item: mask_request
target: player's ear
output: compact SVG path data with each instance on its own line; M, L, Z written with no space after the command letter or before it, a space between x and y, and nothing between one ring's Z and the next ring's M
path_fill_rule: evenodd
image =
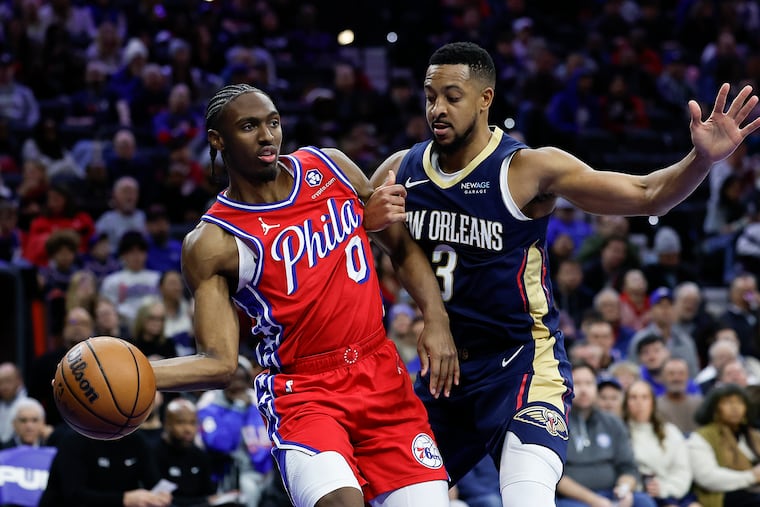
M489 86L489 87L484 88L481 94L481 109L485 110L489 109L493 101L494 95L494 88Z
M218 131L214 129L209 129L207 132L207 138L209 143L212 148L218 151L224 151L224 144L222 139Z

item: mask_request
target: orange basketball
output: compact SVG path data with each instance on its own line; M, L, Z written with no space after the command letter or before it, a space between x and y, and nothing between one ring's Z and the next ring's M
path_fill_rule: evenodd
M91 438L103 440L117 439L134 431L150 414L156 390L154 372L147 358L137 347L122 339L106 336L101 336L88 339L72 347L58 365L53 383L54 399L63 419L76 431Z

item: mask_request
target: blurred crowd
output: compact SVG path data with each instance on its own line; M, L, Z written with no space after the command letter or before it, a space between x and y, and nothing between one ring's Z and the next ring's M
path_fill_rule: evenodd
M205 134L205 103L220 85L245 82L266 90L280 107L288 142L283 153L305 145L339 147L369 175L387 155L428 138L421 83L428 56L442 43L470 39L491 51L498 72L491 122L532 146L555 145L572 152L598 169L643 173L678 160L689 150L687 100L696 99L707 110L721 83L731 83L731 97L746 84L760 87L760 6L753 0L530 0L436 0L340 3L285 0L0 0L0 261L32 275L25 291L32 334L43 336L26 364L0 364L0 441L39 445L49 438L63 451L77 437L62 430L49 387L56 363L72 345L92 335L114 335L133 341L151 358L193 353L192 303L180 274L181 240L225 185L224 168L211 169ZM570 354L582 374L593 374L577 394L578 415L593 417L597 410L610 414L631 447L631 459L612 474L634 474L642 492L659 499L677 496L678 506L717 497L758 483L760 452L757 386L760 380L760 136L754 135L728 159L717 164L697 191L665 217L591 217L561 199L550 223L546 248ZM266 432L251 406L247 360L254 340L242 335L240 381L221 391L157 400L156 414L140 433L170 456L202 462L208 479L188 482L174 497L202 504L222 492L244 492L232 501L263 506L287 501L273 476ZM423 321L395 278L389 258L376 254L387 310L387 328L412 374L419 370L415 341ZM500 505L495 469L485 461L459 485L459 497L473 507ZM164 468L117 486L144 495L161 476L178 483L191 472L167 459ZM669 471L651 460L648 420L662 449L691 464L673 487ZM585 448L604 447L605 438L580 440L571 420L569 474L582 483ZM738 398L745 412L737 424L720 422L720 396ZM53 462L51 484L67 484L70 467ZM741 451L733 462L719 452L728 445ZM111 450L104 443L88 455L95 460ZM709 462L710 450L717 452L714 469L696 466ZM37 433L23 429L34 419L39 423ZM590 491L609 487L590 481ZM187 454L190 443L204 451ZM712 423L720 428L697 433Z

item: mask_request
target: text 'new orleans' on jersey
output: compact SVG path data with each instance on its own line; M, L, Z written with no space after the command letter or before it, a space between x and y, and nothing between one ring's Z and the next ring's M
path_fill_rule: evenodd
M495 128L487 146L470 164L453 174L444 174L437 166L437 158L432 141L415 144L403 159L396 179L407 188L406 208L408 229L428 256L441 286L443 298L451 318L452 332L458 347L493 347L501 341L505 348L554 335L558 324L558 315L554 307L549 282L548 262L545 245L548 216L533 220L523 215L510 196L507 183L508 166L513 154L526 146Z
M233 201L223 191L202 219L221 227L236 237L240 263L238 288L232 300L251 317L253 334L261 339L256 348L257 362L276 371L286 369L300 358L336 350L383 331L381 294L367 235L362 225L363 207L354 188L338 166L322 151L312 146L282 157L294 179L293 190L285 201L262 204L249 204Z

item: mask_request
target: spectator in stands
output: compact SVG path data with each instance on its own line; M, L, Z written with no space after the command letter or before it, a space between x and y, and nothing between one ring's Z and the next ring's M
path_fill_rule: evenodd
M650 302L648 292L648 282L641 270L637 269L631 269L624 274L620 293L621 307L621 324L634 330L639 331L649 324L650 318Z
M93 335L100 336L112 336L122 338L131 341L131 332L125 325L121 324L116 305L110 300L100 295L95 303L94 318L94 328Z
M638 342L644 337L654 334L662 337L671 353L675 357L680 357L686 360L689 365L690 376L695 376L699 370L699 362L694 343L692 337L684 333L679 327L675 326L675 313L673 309L673 299L672 292L666 287L659 287L650 294L651 316L651 323L633 336L628 353L630 357L635 357Z
M667 361L672 357L663 337L656 334L645 334L637 342L634 357L638 357L638 361L641 366L641 377L652 385L656 395L659 396L665 393L665 388L663 376L663 369ZM699 394L700 390L690 377L687 383L687 393L694 394Z
M200 67L196 66L196 62L193 58L193 49L188 41L181 38L174 38L169 42L168 52L169 62L161 68L170 87L182 83L189 87L193 104L205 104L215 91L224 84L219 76Z
M40 500L39 507L57 507L64 506L99 507L107 505L131 507L168 507L172 500L171 494L166 492L154 493L150 491L161 479L157 464L146 441L139 431L115 440L97 440L88 438L66 427L57 444L58 451L51 465L47 487Z
M168 96L168 108L160 112L153 117L153 134L157 144L166 148L171 151L188 146L195 152L200 140L205 139L198 134L203 133L204 119L198 112L193 105L190 88L185 83L179 83L172 86Z
M81 307L86 309L92 315L94 315L95 305L98 295L98 282L96 276L91 271L84 269L80 269L73 273L71 277L68 289L65 295L65 307L67 311L75 307Z
M146 269L147 253L147 241L141 233L134 231L128 231L123 235L119 244L118 255L123 264L124 268L105 277L101 286L101 294L116 304L120 317L127 326L131 326L139 308L146 296L158 296L158 284L160 273Z
M32 220L28 236L23 249L24 257L37 266L44 266L48 261L44 245L51 233L60 229L70 229L79 234L79 254L87 250L89 241L94 232L94 222L88 214L80 210L72 190L66 185L55 183L50 186L47 192L47 202L45 212L36 218Z
M564 233L570 236L573 242L574 248L573 253L577 252L583 242L587 238L593 234L593 227L588 223L586 214L578 209L571 203L563 198L558 198L555 207L555 212L550 216L547 228L547 245L550 249L558 235Z
M148 247L148 259L146 265L147 268L164 273L169 270L180 271L181 267L181 242L171 236L171 226L166 208L161 204L153 204L148 209L145 215L145 229L147 233Z
M95 63L102 68L105 75L111 75L117 72L121 64L121 51L122 45L121 36L116 25L109 20L105 20L97 26L97 32L86 50L85 55L89 63Z
M193 309L192 302L185 297L184 281L180 272L175 270L169 270L162 273L159 283L160 294L165 310L164 336L174 343L177 355L187 355L195 352L193 329L192 323Z
M645 103L641 96L631 90L625 76L621 73L614 73L610 79L606 92L599 98L601 123L605 129L619 135L623 135L626 130L632 128L645 129L649 127L649 119L646 112Z
M0 443L10 439L13 433L13 413L17 404L28 397L21 373L16 365L10 362L0 363Z
M705 235L702 245L703 252L711 259L717 259L722 267L720 282L729 283L734 274L734 267L735 257L734 244L738 234L749 221L746 204L744 200L744 190L743 183L737 175L729 174L722 183L717 199L710 199L707 204L707 208L703 228Z
M718 319L720 324L735 330L740 342L740 354L760 358L760 294L758 290L756 276L747 273L736 276L731 282L729 292L729 303L725 311Z
M622 386L616 378L605 374L600 376L597 385L597 407L602 411L614 415L619 418L623 418L623 408L624 394Z
M624 391L636 380L641 379L641 370L639 365L629 360L624 360L614 363L609 369L608 374L618 381L623 391Z
M614 348L619 354L621 359L626 359L635 360L635 356L629 358L628 354L630 341L635 333L634 330L622 324L622 312L620 296L617 290L608 287L601 290L594 296L593 307L604 319L612 324L615 335L615 341Z
M35 126L32 135L25 140L22 147L22 160L39 160L45 166L47 175L52 181L58 178L77 181L84 178L84 168L79 166L61 137L58 119L48 115L41 117Z
M582 505L604 505L605 500L613 500L634 507L656 507L655 501L646 494L637 491L639 477L628 433L621 419L613 415L603 412L597 408L597 381L594 372L588 365L576 364L573 368L573 381L575 393L574 407L569 416L569 442L564 473L557 486L557 507L574 507Z
M166 314L163 302L156 298L147 298L138 308L133 323L131 337L132 335L132 341L150 360L174 357L177 355L173 342L167 339L164 333L164 325Z
M95 233L108 235L112 250L116 250L123 235L128 231L136 231L146 234L146 216L144 211L138 207L140 188L138 181L134 178L127 176L123 176L116 180L113 185L111 205L112 209L103 213L95 223Z
M627 423L636 464L643 481L643 490L661 506L702 507L691 492L692 475L685 438L680 430L674 425L663 420L656 410L654 394L650 384L644 381L637 381L632 384L625 393L623 419Z
M65 296L68 291L71 279L74 274L79 268L77 260L77 251L79 240L77 233L69 229L60 229L51 233L45 243L45 249L49 261L47 265L39 268L38 273L38 281L41 293L45 300L50 319L49 328L52 335L59 336L63 326L63 319L66 313Z
M122 266L113 254L110 242L109 237L105 232L98 234L94 234L90 241L89 250L81 257L82 267L95 275L99 288L106 276L121 269Z
M583 273L582 268L579 262L573 259L565 259L560 262L555 275L555 283L553 284L554 294L554 299L560 311L565 313L572 321L573 325L578 329L581 325L584 312L591 307L594 295L592 291L583 284Z
M215 474L223 491L239 488L242 503L247 507L255 507L261 495L262 489L273 470L273 460L270 453L271 445L266 429L255 403L251 387L251 362L241 355L238 361L238 367L226 389L206 391L197 402L202 440L206 448L211 454L215 469Z
M0 197L0 261L17 264L22 257L21 241L22 243L22 232L18 225L18 212L19 204L17 200Z
M135 135L130 129L120 129L114 134L111 149L105 150L104 157L108 173L113 182L125 176L130 176L137 180L141 190L139 206L143 210L146 204L153 199L153 187L155 187L155 181L153 177L153 169L147 170L153 166L145 153L139 149Z
M165 422L162 436L154 450L160 473L163 478L176 484L177 488L173 493L173 505L184 506L204 507L209 505L216 490L211 473L211 463L207 453L194 443L198 430L197 410L194 404L187 399L177 398L167 404L165 412Z
M117 106L119 110L119 123L124 126L128 126L131 124L128 103L136 98L138 88L140 84L142 71L148 60L148 49L145 45L139 38L133 37L127 43L122 52L122 58L120 70L110 76L109 83L110 94L111 92L119 102Z
M627 247L628 243L626 238L619 236L610 236L605 239L603 246L598 257L584 264L584 281L593 291L597 292L606 287L612 287L618 290L621 288L623 274L629 269L636 266L626 264L627 260Z
M760 436L758 430L748 426L746 421L749 403L746 393L741 387L730 384L714 388L707 396L695 417L700 427L689 436L688 443L691 465L694 475L695 488L700 503L705 507L747 507L760 505L760 494L754 486L760 484Z
M737 385L743 388L746 388L751 385L757 385L758 379L750 377L744 364L740 359L735 358L728 361L718 372L716 386L730 384Z
M413 328L413 324L417 316L414 308L404 302L395 304L391 307L387 317L387 332L388 336L394 343L402 360L411 374L415 375L420 368L417 351L417 340L418 336Z
M760 360L751 356L744 356L740 355L738 339L734 330L730 328L724 328L719 330L715 342L710 346L709 353L709 363L700 371L695 380L699 385L703 393L707 392L720 381L720 374L728 364L734 361L738 361L744 365L748 375L750 375L755 379L760 379Z
M11 53L3 52L0 56L0 116L8 120L11 128L19 128L23 131L30 131L38 122L40 113L37 99L28 87L15 80L15 71L17 63Z
M39 286L43 294L49 299L57 298L64 299L74 272L78 269L77 254L79 246L79 235L71 229L60 229L52 232L45 241L45 249L48 260L47 265L39 268L38 273Z
M599 97L595 88L595 74L592 70L585 68L578 68L572 77L564 82L564 88L553 96L547 107L547 116L551 126L555 129L557 134L562 136L567 144L572 143L577 133L586 130L601 128L601 121Z
M693 338L701 365L705 365L707 361L707 347L714 338L717 326L715 319L711 314L707 312L703 303L702 289L694 282L686 281L677 285L673 292L674 299L673 304L676 321L674 326Z
M650 288L664 286L673 290L678 284L698 279L696 273L681 255L682 249L680 237L675 230L667 226L658 227L654 237L653 248L656 258L655 262L644 266L643 271Z
M601 351L601 360L596 374L604 373L606 374L608 370L616 361L620 359L619 354L614 348L615 337L612 325L597 314L590 314L584 321L583 325L586 343L597 346Z
M697 90L694 81L688 74L688 64L685 52L679 48L674 48L665 52L663 59L664 70L656 79L657 95L657 101L672 119L672 123L681 123L687 121L687 117L683 107L691 98L696 96Z
M51 434L52 428L46 425L45 416L45 411L40 402L32 398L25 398L16 403L10 415L12 419L13 431L11 437L0 442L0 449L6 449L21 446L30 446L37 447L45 445L47 437Z
M689 392L689 385L688 364L681 358L668 358L662 368L662 381L665 391L657 396L657 409L664 420L674 424L686 435L695 430L697 426L693 416L702 402L702 394Z
M84 86L72 94L63 119L63 125L78 132L87 137L99 135L109 125L117 125L115 98L107 86L109 73L106 65L96 60L91 60L86 63L84 78Z
M51 380L54 376L58 363L73 346L93 336L94 330L92 316L83 308L73 308L67 312L62 333L61 345L47 352L33 360L29 369L29 395L42 403L46 412L48 423L54 426L59 424L62 420L54 401L51 386Z
M594 234L588 236L581 245L576 255L579 261L585 264L594 259L599 257L601 251L607 242L608 238L615 236L625 238L626 244L625 261L623 263L629 266L637 266L640 261L638 247L632 242L628 238L630 231L630 225L629 221L626 217L605 215L596 216L593 223L594 229Z

